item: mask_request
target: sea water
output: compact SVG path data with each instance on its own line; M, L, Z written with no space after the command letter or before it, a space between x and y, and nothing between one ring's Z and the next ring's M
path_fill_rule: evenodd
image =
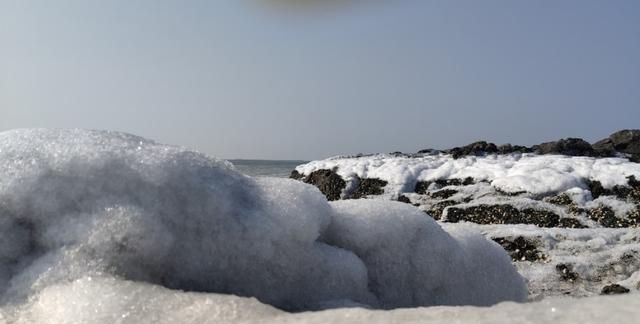
M257 177L271 177L288 178L292 170L294 170L296 166L307 163L309 161L295 160L260 160L238 159L227 160L232 163L239 171L247 175Z

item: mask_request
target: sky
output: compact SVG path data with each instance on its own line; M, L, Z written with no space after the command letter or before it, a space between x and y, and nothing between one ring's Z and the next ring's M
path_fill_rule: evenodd
M110 129L136 134L164 143L186 146L219 158L317 159L340 154L404 151L413 152L427 148L449 148L479 140L527 145L568 137L579 137L594 142L619 129L640 128L640 0L549 0L545 1L477 0L230 0L194 1L0 0L0 131L29 127Z

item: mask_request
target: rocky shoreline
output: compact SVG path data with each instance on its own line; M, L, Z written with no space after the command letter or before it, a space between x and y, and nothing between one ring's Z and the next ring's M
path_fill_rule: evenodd
M503 247L511 256L516 266L530 281L530 299L554 295L588 296L595 294L608 294L623 293L640 290L640 176L631 174L624 177L625 181L614 185L604 184L594 177L585 176L575 180L575 188L564 190L529 191L525 190L505 190L492 179L468 177L432 177L426 181L416 174L414 181L406 181L396 190L388 190L389 179L363 176L372 172L360 171L347 175L340 167L341 159L356 165L371 156L351 156L330 159L335 167L322 169L306 168L292 171L291 178L314 185L330 200L367 198L395 200L413 205L443 224L464 222L478 227L488 237ZM396 152L386 155L398 164L409 163L413 160L444 156L456 161L467 158L463 163L472 163L475 158L493 158L511 155L516 162L523 157L549 156L550 160L570 157L581 163L580 157L591 158L590 162L612 158L632 164L640 163L640 130L621 130L602 140L592 144L578 138L569 138L528 147L509 144L499 145L482 141L446 150L425 150L412 154ZM587 261L576 261L572 255L576 253L599 259L603 264L594 271ZM566 234L551 235L556 229L568 231L577 237L569 248L563 245ZM610 229L614 231L604 244L596 244L598 229ZM546 276L539 278L533 273L544 268ZM533 230L509 230L505 232L504 228L533 228ZM572 166L564 167L569 173ZM301 173L302 169L313 171ZM546 282L557 282L553 286Z
M462 179L438 179L431 181L417 181L413 191L397 195L396 200L414 205L422 209L435 219L447 222L469 221L480 224L531 224L543 227L557 227L580 228L593 227L592 223L585 223L571 217L562 217L551 210L561 208L566 216L577 216L582 215L602 226L612 228L640 226L640 181L633 175L627 177L627 184L604 188L599 181L591 179L583 179L593 199L605 196L628 202L636 206L624 219L617 217L611 208L603 205L587 209L581 208L575 204L567 193L559 193L555 195L536 195L524 191L518 192L507 192L491 187L487 180L477 180L470 177ZM482 141L446 150L423 150L414 155L395 152L394 156L402 155L410 157L439 154L449 154L455 159L467 156L479 156L527 153L542 155L555 155L601 157L624 157L635 163L640 163L640 130L623 130L613 134L608 138L597 142L592 145L580 138L568 138L529 147L508 144L499 146ZM290 178L314 185L330 200L365 198L382 194L388 181L376 178L357 178L348 183L334 170L320 169L307 174L302 174L296 170L292 171ZM509 202L519 198L530 199L540 201L542 209L530 208L520 209L510 206ZM497 204L472 204L487 196L498 197L506 202ZM477 190L464 190L471 186L483 187L483 197L475 197L464 193Z

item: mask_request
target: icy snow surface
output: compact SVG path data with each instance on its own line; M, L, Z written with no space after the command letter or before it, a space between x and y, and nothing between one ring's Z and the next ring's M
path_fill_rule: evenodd
M492 186L506 192L518 192L525 191L532 194L544 194L561 192L574 188L586 189L585 179L600 181L605 188L610 188L616 185L626 185L628 176L633 175L640 179L640 164L631 162L623 158L609 158L575 157L552 155L519 154L501 155L491 155L480 157L468 156L457 159L445 154L410 157L380 154L369 156L346 158L339 157L309 162L296 168L299 173L306 174L322 169L335 170L345 181L351 181L357 176L361 178L377 178L389 182L384 191L386 195L396 195L403 192L412 192L417 181L429 181L441 179L462 179L470 177L478 181L489 181Z
M382 311L374 311L361 308L349 308L292 314L283 312L252 299L227 295L180 292L149 284L112 279L86 277L72 282L47 287L32 301L19 308L0 310L0 323L4 321L20 324L40 323L55 324L84 324L88 323L105 324L117 323L126 324L151 323L165 324L250 323L444 323L554 323L599 324L603 323L636 324L640 313L640 298L636 295L581 298L550 298L539 302L524 304L508 302L489 307L447 307L443 306Z
M488 305L507 300L525 301L527 289L503 249L473 231L457 229L444 230L425 214L401 203L362 200L329 204L317 188L289 179L254 179L240 174L230 164L183 148L162 145L131 135L102 131L36 129L0 132L0 308L0 321L47 323L155 322L161 320L171 322L232 321L281 314L264 303L288 310L308 310L360 305L371 309L436 305ZM259 301L213 293L256 297Z

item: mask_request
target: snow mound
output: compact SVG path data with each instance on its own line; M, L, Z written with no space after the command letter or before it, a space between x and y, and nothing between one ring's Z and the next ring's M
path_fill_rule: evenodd
M524 301L526 297L525 285L501 248L472 233L453 231L448 235L424 213L398 204L365 201L329 204L316 187L285 179L254 179L237 172L232 165L183 148L161 145L145 139L121 133L79 130L36 130L0 132L0 303L9 314L31 300L31 315L64 319L76 306L89 308L112 307L114 312L126 312L126 304L115 302L120 298L133 298L132 303L145 300L161 305L168 292L159 286L175 290L170 304L197 296L176 290L252 296L264 303L288 310L304 310L355 305L379 308L452 304L489 305L503 300ZM205 294L194 307L215 309L222 302L223 313L234 307L244 308L244 302ZM87 301L97 296L112 302L97 305ZM97 284L87 281L91 277L106 278Z
M432 219L419 210L403 203L373 200L365 204L360 201L348 200L331 203L338 215L331 224L326 239L329 243L352 251L361 258L367 267L369 276L369 287L379 299L383 308L409 307L419 305L491 305L503 300L523 300L527 298L525 291L502 290L494 285L499 282L501 287L519 287L523 285L522 278L508 267L512 260L506 255L495 251L496 244L487 240L476 232L451 228L448 234ZM482 267L473 266L482 263Z

